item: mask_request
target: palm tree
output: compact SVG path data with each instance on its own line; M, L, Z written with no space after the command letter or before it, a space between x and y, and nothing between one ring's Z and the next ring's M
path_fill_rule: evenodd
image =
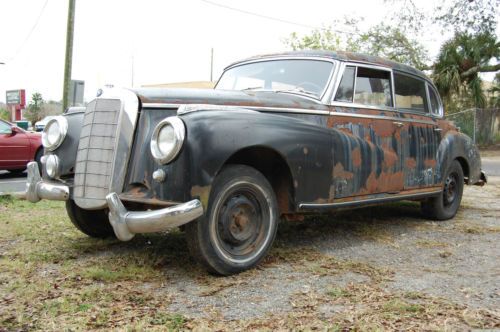
M433 66L433 79L440 93L449 104L451 97L460 97L472 101L475 107L484 107L486 103L486 98L481 86L482 81L479 75L480 72L489 72L498 71L500 67L499 59L500 55L500 45L495 34L487 33L482 33L474 35L466 33L461 33L445 43L441 48L437 61ZM496 65L489 65L492 59L496 60Z

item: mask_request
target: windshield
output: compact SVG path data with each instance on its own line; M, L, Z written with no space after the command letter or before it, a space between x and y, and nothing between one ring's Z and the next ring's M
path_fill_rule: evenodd
M328 61L295 59L297 60L280 60L264 61L246 64L234 67L224 72L215 89L226 90L252 90L263 91L286 92L304 94L320 99L326 89L333 67L333 63Z

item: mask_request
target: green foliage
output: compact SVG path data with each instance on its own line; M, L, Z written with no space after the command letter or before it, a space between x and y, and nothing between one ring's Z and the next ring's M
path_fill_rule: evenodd
M500 72L498 72L495 76L495 78L493 82L493 85L488 91L491 97L489 101L490 107L496 108L500 108Z
M466 33L456 34L456 35L442 46L436 62L433 67L433 79L442 97L449 103L452 97L456 97L470 99L476 107L484 107L486 104L486 98L482 88L479 72L491 71L496 69L496 67L487 65L492 58L498 61L500 54L500 50L496 35L488 33L483 33L474 35Z
M42 119L42 110L44 102L44 101L41 94L37 92L36 92L32 94L32 97L30 102L25 113L25 117L34 124L36 122Z
M419 69L426 69L427 67L426 63L429 59L425 47L416 40L409 38L399 27L389 26L383 23L380 23L361 35L360 41L361 45L360 48L363 53L379 56L390 59L394 61L410 65Z
M436 8L434 17L434 21L447 29L453 29L455 32L460 34L465 33L473 34L492 33L496 30L498 13L498 9L500 6L500 0L454 0L450 2L445 2Z
M289 38L284 40L285 45L289 46L292 50L310 50L315 49L340 51L338 50L363 53L370 55L379 56L402 63L410 65L420 69L427 68L426 61L428 61L427 51L422 44L416 40L408 38L402 30L397 27L392 27L385 24L381 23L364 32L360 32L355 26L359 21L348 21L343 24L353 32L349 33L342 31L334 30L330 27L320 30L314 30L308 35L300 37L295 33L292 33Z
M309 35L301 36L294 32L290 36L290 37L283 40L283 43L288 46L293 50L329 50L331 51L344 50L352 52L359 52L359 45L358 41L359 37L359 31L357 26L361 20L351 19L344 19L343 22L337 20L333 22L333 26L346 28L346 31L337 30L330 26L320 29L313 29Z
M3 108L0 108L0 119L8 121L10 121L10 113L7 109Z

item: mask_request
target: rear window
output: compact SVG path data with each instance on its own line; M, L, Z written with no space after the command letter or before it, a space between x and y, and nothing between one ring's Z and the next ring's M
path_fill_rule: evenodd
M418 111L421 112L428 112L428 106L426 100L426 96L425 81L409 76L397 73L394 73L395 89L396 106L398 109Z

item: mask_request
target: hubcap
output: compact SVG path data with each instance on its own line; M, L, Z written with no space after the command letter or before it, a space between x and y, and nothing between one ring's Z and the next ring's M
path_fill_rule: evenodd
M444 185L444 189L443 193L444 199L444 205L447 206L452 205L455 200L458 194L457 191L458 187L457 185L458 181L458 177L456 173L451 173L446 179Z
M253 204L246 196L234 196L229 199L223 207L221 215L220 226L219 230L223 240L236 245L240 245L251 238L255 231L260 218Z
M236 262L243 262L251 260L255 257L262 251L269 239L270 230L269 221L271 215L267 201L260 191L252 185L246 185L229 190L218 205L215 211L215 234L214 238L216 247L220 249L221 253L227 259Z

